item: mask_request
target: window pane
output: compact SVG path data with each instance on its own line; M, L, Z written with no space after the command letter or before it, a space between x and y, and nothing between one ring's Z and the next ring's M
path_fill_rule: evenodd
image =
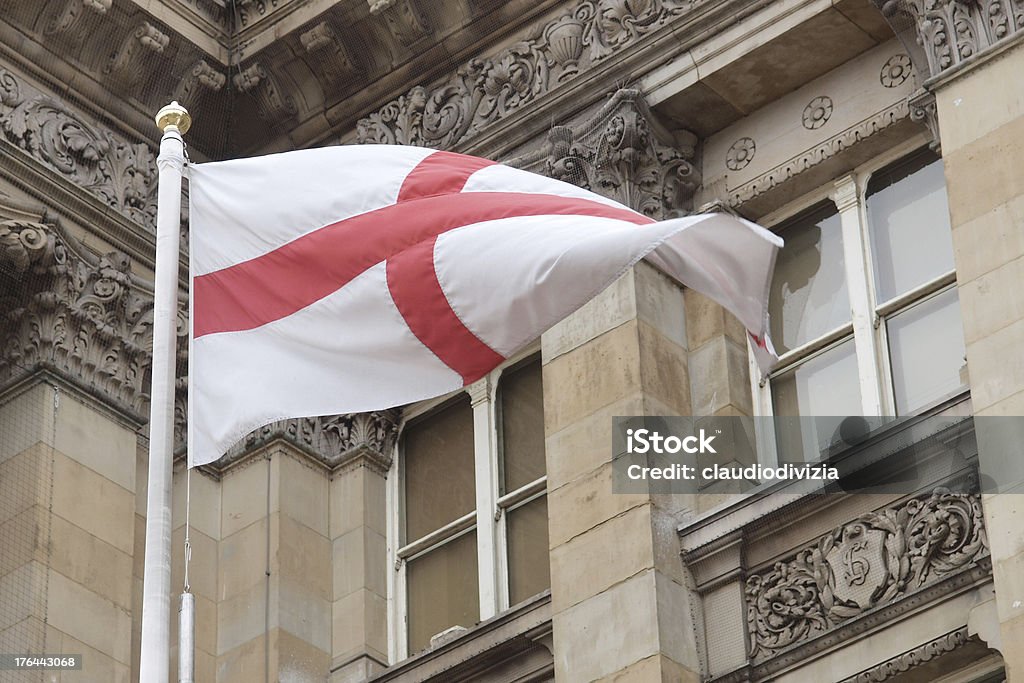
M779 254L772 284L770 303L771 327L773 341L780 354L816 338L850 320L851 315L844 267L840 221L835 206L829 203L798 219L779 232L786 242Z
M514 605L551 587L549 566L547 504L546 497L541 497L508 512L507 527L510 605Z
M965 385L965 349L957 290L953 288L888 319L887 326L897 413L901 415L912 413L932 401L952 393Z
M772 380L772 395L775 416L799 416L820 418L815 420L776 420L780 462L790 462L818 459L820 452L831 444L844 417L863 414L857 365L853 339L849 339Z
M473 428L473 416L468 396L462 395L456 402L433 414L422 421L409 426L404 432L405 499L406 542L414 541L475 509L475 482Z
M413 654L427 648L431 637L452 626L459 625L469 628L479 622L479 595L477 571L477 548L475 532L470 532L408 562L406 570L408 597L408 618L409 652Z
M499 387L500 395L502 442L502 493L513 491L545 475L543 396L541 376L541 364L539 359L502 376Z
M942 161L931 153L916 156L873 176L868 186L867 206L878 303L883 303L954 269L952 242Z

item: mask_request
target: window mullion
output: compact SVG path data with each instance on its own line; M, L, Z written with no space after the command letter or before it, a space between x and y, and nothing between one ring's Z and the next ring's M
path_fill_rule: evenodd
M488 376L467 387L473 411L477 532L480 619L485 620L497 614L499 609L498 542L495 519L497 482L497 460L494 454L496 442L495 431L494 400L491 380Z
M863 411L863 415L881 415L883 406L882 389L876 366L878 357L877 338L874 332L874 313L872 299L870 295L870 279L867 266L865 232L862 227L861 193L854 175L846 175L836 180L831 197L839 210L847 284L849 295Z

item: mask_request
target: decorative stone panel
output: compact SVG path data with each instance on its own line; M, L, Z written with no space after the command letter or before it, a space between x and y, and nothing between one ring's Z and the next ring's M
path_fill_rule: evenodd
M696 165L696 137L686 131L671 132L661 125L638 90L620 89L598 111L583 121L570 126L553 126L540 150L506 160L507 164L536 172L577 185L616 200L655 219L664 219L692 208L692 197L701 180Z
M357 142L415 145L449 149L472 137L489 125L528 104L560 84L578 76L588 68L663 26L676 16L693 9L693 2L686 0L583 0L524 39L491 56L472 59L457 70L448 80L429 87L418 86L358 122Z
M829 532L785 560L747 577L745 584L750 655L755 662L767 659L790 647L824 633L883 604L889 603L969 568L988 555L980 494L958 493L940 487L929 495L922 496L864 515Z
M147 144L132 143L104 128L89 122L61 102L40 92L6 69L0 68L0 135L36 160L78 186L98 197L102 202L152 231L155 223L157 172L154 153Z

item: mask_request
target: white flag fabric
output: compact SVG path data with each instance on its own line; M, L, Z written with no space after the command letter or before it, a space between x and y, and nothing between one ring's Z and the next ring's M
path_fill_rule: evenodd
M190 466L213 462L250 431L278 419L378 410L442 395L477 380L589 300L644 256L670 276L721 303L747 327L763 369L775 359L767 334L767 296L780 238L752 223L720 213L656 222L615 202L572 185L469 156L408 146L352 145L189 166L190 198L191 336L189 386Z

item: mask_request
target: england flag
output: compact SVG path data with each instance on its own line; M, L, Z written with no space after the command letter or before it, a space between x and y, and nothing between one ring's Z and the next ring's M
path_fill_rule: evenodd
M755 224L723 214L699 215L657 222L615 202L569 184L469 156L414 147L352 145L189 166L190 200L191 325L189 388L190 466L212 462L250 431L278 419L377 410L442 395L477 380L604 289L636 262L645 257L669 276L723 304L746 326L761 367L766 371L775 358L767 333L767 297L780 238Z

